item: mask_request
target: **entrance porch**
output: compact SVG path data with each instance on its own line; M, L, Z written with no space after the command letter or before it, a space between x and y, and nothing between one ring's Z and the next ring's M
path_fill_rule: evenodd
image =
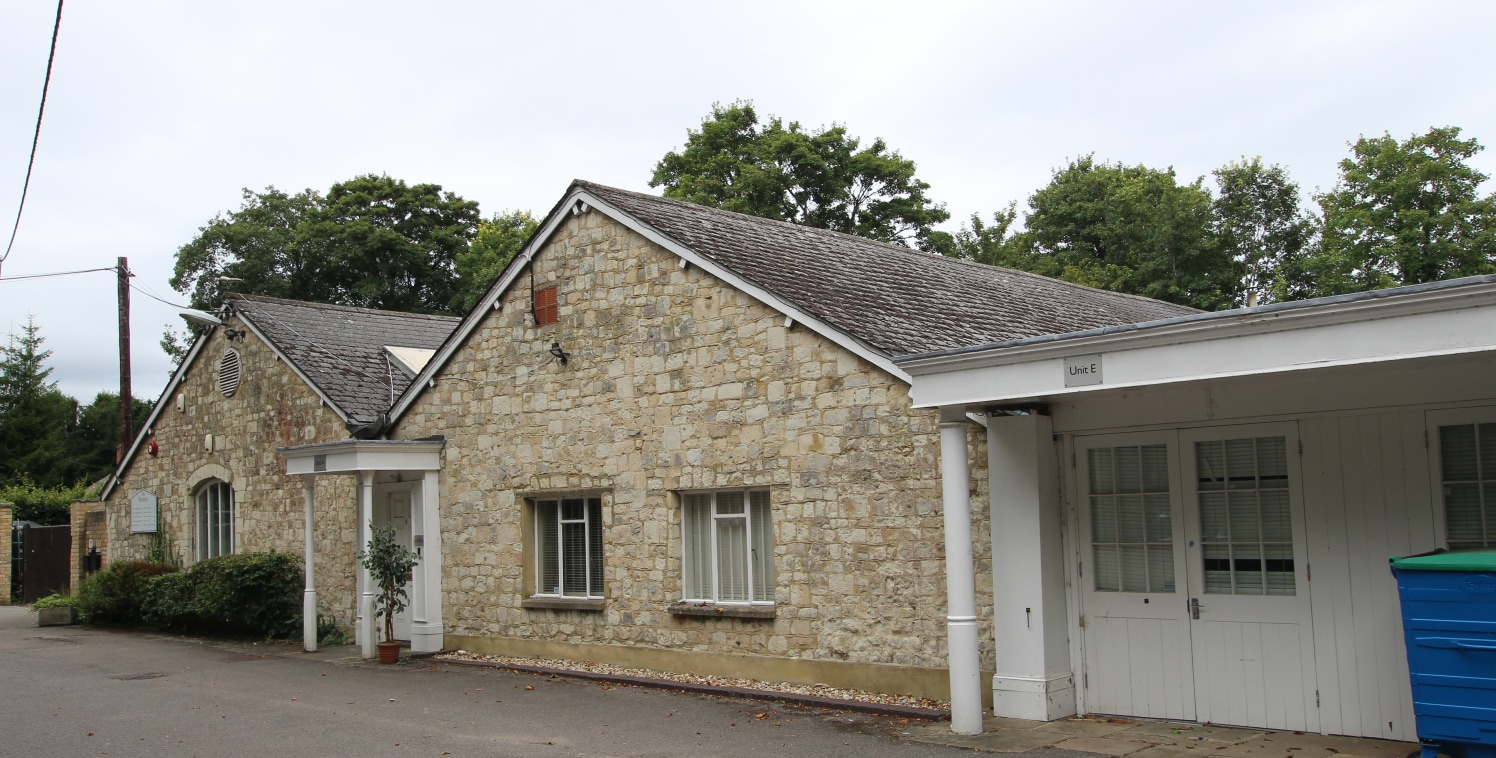
M319 476L355 476L357 483L356 511L357 541L361 551L370 543L374 526L395 525L398 538L420 558L407 587L409 609L395 617L397 639L406 636L414 652L434 652L442 649L444 631L441 600L442 552L439 518L439 476L444 440L351 440L278 448L287 461L287 474L302 477L304 493L305 545L305 572L303 648L309 653L317 650L317 594L315 588L315 547L314 543L315 479ZM363 658L374 657L379 627L374 616L375 589L365 568L360 563L356 572L357 592L356 640Z

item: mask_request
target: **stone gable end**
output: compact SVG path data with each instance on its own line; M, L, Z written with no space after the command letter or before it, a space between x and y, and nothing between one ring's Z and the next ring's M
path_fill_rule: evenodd
M939 695L945 679L945 595L937 412L911 409L907 385L826 339L680 259L595 209L565 220L513 285L398 423L392 438L446 437L440 513L444 548L444 609L448 647L595 660L812 681L840 681ZM706 617L670 612L683 597L681 492L753 487L770 492L775 607L770 618ZM523 607L534 588L528 499L563 493L599 493L602 497L604 602L590 610ZM981 619L992 618L985 499L985 433L972 424L973 481L981 490L974 505ZM531 277L535 289L557 286L558 322L537 328L530 313ZM882 680L865 675L882 664L898 675ZM551 347L568 355L563 367Z
M169 561L186 567L197 559L195 492L206 482L219 478L232 486L235 499L235 552L278 551L300 556L304 550L303 488L299 478L285 475L286 462L276 451L276 447L348 438L340 418L266 345L252 333L230 342L220 328L214 332L174 393L159 400L164 405L126 472L107 500L109 531L106 562L165 555ZM355 612L354 587L355 500L352 477L320 477L316 483L316 581L321 613L350 626ZM131 497L143 489L158 497L160 527L159 536L131 533ZM240 355L240 380L231 398L221 392L219 370L224 352L231 347ZM230 317L229 325L244 331L243 322ZM146 447L155 441L157 454L152 457Z

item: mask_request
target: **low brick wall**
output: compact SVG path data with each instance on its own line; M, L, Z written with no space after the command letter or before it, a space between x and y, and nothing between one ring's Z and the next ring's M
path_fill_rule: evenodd
M86 556L90 555L90 545L100 557L100 569L104 564L109 540L106 507L104 502L95 500L73 501L70 506L70 520L72 540L72 553L70 571L70 586L73 592L77 593L81 582L86 576L84 569Z
M13 505L9 503L0 503L0 605L7 605L11 603L11 561L13 517Z

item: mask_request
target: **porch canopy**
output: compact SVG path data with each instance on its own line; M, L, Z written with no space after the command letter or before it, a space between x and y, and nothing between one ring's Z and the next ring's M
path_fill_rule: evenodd
M409 606L411 611L411 647L416 652L434 652L442 648L443 632L441 598L441 534L439 526L439 475L444 438L417 440L350 440L285 447L276 450L287 459L287 475L301 475L304 489L305 544L304 647L309 652L316 650L317 600L314 579L314 516L316 476L353 475L357 480L356 517L359 550L364 550L370 541L374 525L375 487L410 482L411 522L419 562L415 570ZM357 613L356 636L363 658L374 657L378 633L373 610L375 591L367 570L360 564L357 569Z
M996 715L1048 720L1076 713L1076 667L1071 666L1056 454L1050 410L1081 404L1088 397L1124 398L1155 388L1223 388L1219 396L1206 392L1212 404L1236 402L1228 393L1266 377L1314 376L1315 397L1294 398L1296 406L1355 401L1339 397L1369 390L1389 370L1483 373L1481 361L1496 349L1496 276L1482 276L1371 292L1210 313L914 355L895 360L912 377L911 394L915 408L941 408L942 467L948 540L970 552L968 413L986 424L993 532L994 632L998 639L993 690ZM957 545L948 545L947 579L952 609L974 609L972 565ZM979 677L974 620L958 640L952 624L952 682ZM968 661L969 671L956 671L957 661ZM1090 419L1102 427L1112 420Z

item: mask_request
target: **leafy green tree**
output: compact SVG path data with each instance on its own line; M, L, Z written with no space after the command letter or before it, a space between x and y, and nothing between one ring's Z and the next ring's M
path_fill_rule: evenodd
M1237 292L1234 305L1245 306L1251 293L1255 293L1259 303L1296 299L1306 295L1313 286L1303 271L1304 257L1314 237L1316 220L1301 210L1299 188L1280 165L1266 166L1259 157L1229 163L1213 172L1220 192L1213 201L1214 233L1217 242L1243 272L1242 286Z
M1322 249L1308 264L1318 284L1317 294L1337 294L1496 272L1496 195L1479 196L1479 187L1489 177L1465 163L1484 148L1474 139L1460 140L1460 128L1444 126L1400 142L1389 135L1358 139L1351 147L1352 157L1340 161L1341 176L1334 190L1318 197L1324 220Z
M322 203L322 196L310 189L291 196L271 186L259 193L244 188L242 207L225 215L220 213L199 230L198 236L180 248L177 254L171 286L179 292L189 295L192 308L211 309L218 305L224 292L234 290L263 295L296 299L307 283L303 268L304 259L296 242L296 230L311 210ZM220 278L231 278L239 281L225 282Z
M1214 241L1212 197L1199 180L1179 185L1173 171L1096 162L1088 155L1055 172L1050 183L1030 197L1025 231L1018 242L1023 252L1013 258L1018 267L1089 286L1135 294L1209 310L1227 307L1234 301L1241 282L1241 267Z
M453 305L454 312L465 313L471 309L499 276L539 226L539 221L526 211L514 210L497 214L489 221L480 222L475 239L467 250L458 253L456 258L457 292Z
M92 482L109 473L115 467L117 451L120 443L119 430L120 401L117 393L99 392L91 403L79 409L76 423L68 439L65 482ZM151 404L138 398L132 398L133 429L138 431L144 428L151 409Z
M963 225L959 231L949 237L949 242L937 246L939 252L947 256L991 265L1022 269L1027 262L1022 237L1014 228L1017 218L1016 203L1010 203L1007 208L993 213L991 224L983 222L979 214L973 214L968 225Z
M52 351L41 349L44 341L34 320L29 320L20 335L11 334L7 345L0 347L0 482L11 483L27 479L42 487L52 487L66 482L66 445L68 436L76 424L77 402L60 392L53 381L48 381L52 369L44 365Z
M480 218L477 205L433 184L410 184L385 176L366 175L333 185L325 196L309 189L292 196L270 186L261 194L246 189L240 210L218 215L178 252L171 286L190 297L194 308L213 308L226 290L328 303L424 313L452 313L456 295L456 258L474 239ZM225 283L220 276L240 280Z
M929 185L915 177L916 165L878 138L865 146L859 138L850 136L842 124L807 132L798 122L785 123L772 115L762 124L751 102L738 101L729 106L715 104L699 130L688 130L687 146L680 152L669 152L657 163L649 186L664 187L665 197L931 250L941 246L932 227L948 219L949 212L926 196Z

